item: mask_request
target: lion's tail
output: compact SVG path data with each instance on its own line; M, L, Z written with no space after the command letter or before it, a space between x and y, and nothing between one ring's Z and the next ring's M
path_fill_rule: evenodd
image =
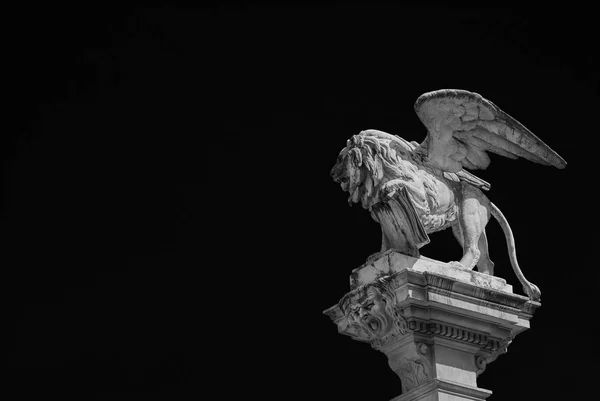
M523 286L523 289L530 298L535 301L539 301L541 294L539 288L527 280L519 267L516 256L516 250L514 236L507 220L497 206L490 202L491 206L491 214L499 223L504 233L506 238L510 262L516 275Z

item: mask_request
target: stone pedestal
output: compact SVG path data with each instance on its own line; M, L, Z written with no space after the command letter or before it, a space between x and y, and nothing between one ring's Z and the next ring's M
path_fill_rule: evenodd
M448 264L423 257L417 259L389 250L376 259L354 270L350 279L351 289L338 304L324 311L337 324L339 332L350 336L356 340L370 343L372 347L386 354L391 368L401 378L403 393L393 401L433 400L484 400L493 392L477 387L477 376L483 372L486 366L507 350L508 346L517 334L529 328L529 321L539 304L512 292L512 287L503 279L472 271L461 270Z

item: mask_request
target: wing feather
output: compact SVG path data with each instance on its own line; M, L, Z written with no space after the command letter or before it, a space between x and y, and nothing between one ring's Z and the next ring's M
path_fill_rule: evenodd
M426 155L429 162L445 171L452 172L460 171L463 167L469 169L486 169L490 162L487 152L492 152L512 159L520 157L541 164L554 166L561 169L566 166L566 162L547 145L520 123L495 105L478 94L462 90L439 90L421 95L415 103L415 111L428 130L427 137L419 146L417 151Z
M472 146L476 147L483 151L488 150L505 157L513 159L517 159L519 156L493 144L493 143L486 141L476 134L475 134L469 139Z
M476 145L472 146L469 146L467 155L467 159L471 164L475 166L482 165L489 165L490 161L489 157L485 151L485 149Z

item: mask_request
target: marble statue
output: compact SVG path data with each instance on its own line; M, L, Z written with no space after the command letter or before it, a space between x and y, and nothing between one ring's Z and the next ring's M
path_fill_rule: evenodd
M508 245L510 262L525 292L531 300L539 301L541 293L538 287L526 280L517 262L514 238L507 220L500 211L483 193L491 188L488 183L465 170L485 169L490 163L487 151L514 159L520 157L538 163L563 169L567 164L562 158L525 127L495 105L478 94L462 90L443 89L423 94L417 100L414 107L418 116L428 130L425 140L421 143L407 141L397 136L376 130L365 130L349 139L331 172L333 179L340 184L343 190L349 192L349 203L360 203L382 227L382 250L369 258L376 258L389 249L419 258L419 248L430 242L427 234L450 227L463 249L463 255L460 261L449 262L454 267L470 270L476 267L479 272L494 276L494 265L489 257L485 226L492 215L503 229Z

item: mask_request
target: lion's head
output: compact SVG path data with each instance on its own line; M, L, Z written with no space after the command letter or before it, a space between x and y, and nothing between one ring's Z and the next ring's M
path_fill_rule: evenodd
M364 130L347 141L347 145L340 153L336 163L331 171L331 175L335 182L339 183L344 191L348 191L350 195L348 199L349 204L361 202L363 208L368 209L379 201L379 191L386 182L397 178L406 177L415 173L416 167L409 161L413 158L412 154L415 144L407 142L399 137L375 130Z

